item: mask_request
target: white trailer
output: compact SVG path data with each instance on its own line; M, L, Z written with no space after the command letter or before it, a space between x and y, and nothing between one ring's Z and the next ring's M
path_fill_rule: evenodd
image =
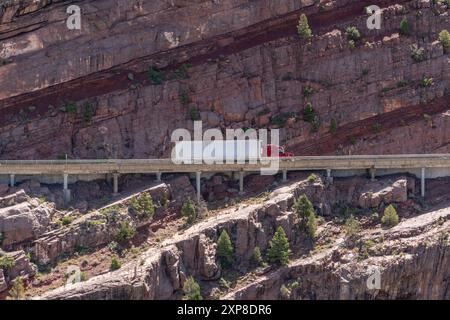
M180 141L176 143L172 151L172 161L177 164L182 164L203 163L207 164L240 163L252 162L256 163L258 159L260 159L262 152L262 140L250 140L224 140L202 141Z

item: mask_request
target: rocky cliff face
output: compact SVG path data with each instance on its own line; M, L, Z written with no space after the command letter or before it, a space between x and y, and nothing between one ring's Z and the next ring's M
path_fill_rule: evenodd
M306 299L401 298L448 298L447 286L441 283L449 275L445 267L447 243L444 236L448 229L448 217L450 212L446 209L435 211L413 218L402 215L404 221L393 229L385 230L378 227L367 228L356 243L337 236L329 238L330 234L340 235L333 223L322 224L316 249L309 253L305 250L302 233L298 227L297 219L291 208L295 198L302 194L308 194L316 206L324 203L323 199L336 200L327 196L327 192L333 192L333 187L324 185L320 182L312 183L304 181L277 189L262 205L243 205L219 216L199 223L193 227L170 238L158 248L152 249L142 255L138 261L127 264L121 270L90 279L86 282L59 288L40 297L44 299L171 299L178 298L185 279L191 275L200 280L207 296L214 296L214 283L225 274L216 260L216 241L222 230L229 230L235 249L235 269L244 274L251 271L249 264L253 250L258 246L264 252L276 228L280 226L285 230L294 256L301 255L286 267L265 272L248 277L251 281L247 285L244 280L222 297L226 299L279 299L281 285L298 282L288 297ZM382 290L370 291L366 285L369 269L374 266L381 268ZM396 201L400 205L406 201L406 179L389 183L395 191L399 184L405 184L404 195L394 199L384 193L388 202ZM369 243L373 243L363 257L357 243ZM350 188L346 191L357 199L365 194L354 188Z
M160 157L170 155L170 133L178 127L192 129L193 115L199 114L205 128L280 127L283 141L299 154L362 153L449 152L448 114L449 59L436 35L450 24L448 8L425 1L402 1L389 6L386 1L376 1L383 9L382 29L369 31L366 27L365 1L335 1L326 3L315 1L279 1L276 6L265 1L239 2L231 6L226 2L183 2L170 4L156 1L128 2L96 1L96 7L89 0L81 3L83 27L81 31L69 31L64 23L66 3L43 1L24 16L19 10L1 27L1 57L7 63L0 68L2 118L0 130L0 151L3 158L52 158L65 153L77 158L114 157ZM314 36L309 43L296 36L296 21L300 11L309 14ZM354 48L350 46L344 29L351 24L359 29L361 37ZM303 114L308 101L312 104L316 117L313 123L305 121ZM409 20L410 34L399 35L399 24L404 17ZM421 61L411 58L413 44L422 50ZM433 84L425 87L421 85L423 78L433 78ZM417 132L421 132L420 139L410 139ZM205 14L198 17L200 8Z

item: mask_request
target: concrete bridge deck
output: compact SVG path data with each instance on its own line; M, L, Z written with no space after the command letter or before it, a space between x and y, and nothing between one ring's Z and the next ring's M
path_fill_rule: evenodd
M200 198L200 181L202 173L227 172L240 172L240 188L243 193L243 182L244 172L257 172L264 168L269 168L268 162L275 158L262 158L259 162L211 164L196 163L186 164L174 164L171 159L110 159L88 160L0 160L0 174L10 175L10 184L14 185L14 175L62 175L64 180L64 189L70 199L70 190L68 190L68 175L112 174L114 179L114 193L118 192L118 178L119 174L146 173L155 173L160 181L162 173L196 173L197 181L197 193ZM287 180L287 171L306 170L326 170L328 178L331 178L331 170L346 170L369 169L374 179L376 169L420 169L422 180L422 195L425 195L425 170L429 168L441 168L450 169L450 154L410 154L408 155L365 155L343 156L312 156L285 158L279 158L279 169L283 174L283 179Z

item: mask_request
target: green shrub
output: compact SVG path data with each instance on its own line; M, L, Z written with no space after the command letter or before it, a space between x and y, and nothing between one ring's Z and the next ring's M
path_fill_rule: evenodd
M316 182L318 178L317 175L316 175L313 173L309 175L307 179L308 182L312 183Z
M307 234L311 239L314 239L317 228L317 220L315 211L313 205L305 194L303 194L296 200L293 206L294 211L300 219L300 226Z
M0 269L7 271L11 270L14 267L15 263L15 259L7 255L2 255L4 256L0 256Z
M356 43L359 39L360 41L361 36L359 30L354 26L350 26L346 28L346 33L345 31L348 40L350 41L354 41Z
M423 87L429 87L433 85L434 81L434 79L433 78L429 78L426 77L422 78L420 85Z
M4 236L3 232L0 232L0 248L2 245L4 240Z
M25 297L25 288L24 281L22 277L18 277L12 281L12 287L9 292L9 294L7 298L9 300L23 300Z
M88 123L91 121L94 114L94 110L92 104L88 102L86 102L83 106L83 117L84 121Z
M284 231L280 225L275 233L274 237L272 239L269 243L268 255L268 259L271 264L286 265L289 263L289 242Z
M408 35L410 32L409 23L407 18L405 17L404 17L401 22L400 25L400 34L404 35Z
M192 121L197 121L201 120L201 116L199 111L197 107L196 106L192 106L190 110L190 117Z
M187 90L182 90L179 95L180 100L181 104L185 106L190 105L188 104L192 101L190 101L189 95Z
M116 237L117 241L122 242L128 241L132 239L134 236L136 231L134 227L127 221L125 221L121 223L117 234L116 233Z
M252 255L250 259L250 262L251 266L255 267L259 267L263 265L263 260L260 248L259 247L255 247Z
M295 113L291 112L286 112L276 115L272 116L270 119L270 124L275 126L279 128L281 128L285 127L286 123L290 118L294 118L295 117Z
M121 268L121 263L116 255L113 255L111 259L110 270L113 271L117 270Z
M154 216L155 210L155 205L154 205L152 197L146 192L142 192L139 196L135 196L130 199L130 204L137 214L138 218L142 220L151 218Z
M355 49L356 47L356 42L353 40L349 40L348 43L350 49Z
M191 224L196 221L197 216L197 212L194 204L191 199L188 199L183 205L181 211L183 216L187 219L187 223L190 224Z
M73 102L67 102L63 107L64 112L71 114L76 114L77 112L77 105Z
M202 300L201 291L200 285L198 284L192 276L190 276L186 281L183 286L184 298L184 300Z
M381 223L386 227L393 227L399 223L399 218L397 213L396 210L393 205L389 205L384 211L383 218L382 216Z
M371 128L374 133L378 133L382 131L382 126L381 124L377 122L377 123L372 124L372 127Z
M291 290L283 284L280 289L280 294L281 298L285 300L289 299L291 294Z
M151 83L155 85L161 85L165 81L165 77L163 73L153 68L150 68L148 73Z
M317 116L316 115L311 123L312 126L311 129L312 132L318 132L320 128L321 124L320 118Z
M330 131L332 134L336 133L338 128L337 121L333 118L332 120L331 118L330 127Z
M360 232L360 225L359 221L352 216L350 218L346 219L344 228L345 230L345 232L348 237L352 237L356 235Z
M309 97L314 93L314 89L312 87L306 86L308 87L304 87L303 92L304 97Z
M74 220L73 217L69 216L63 216L60 221L62 226L66 226L70 225L73 221Z
M182 79L187 79L189 78L188 71L192 66L191 64L185 63L182 65L174 71L174 74L175 78Z
M424 49L420 47L416 44L414 44L410 46L410 50L411 58L416 62L420 62L425 60L425 53Z
M226 230L223 230L219 237L217 244L217 257L222 267L222 268L227 269L231 268L233 264L234 260L234 251L232 243L230 238Z
M303 117L304 121L311 123L314 121L315 117L316 117L315 112L313 108L311 103L309 102L305 105L304 114L303 112Z
M303 39L308 39L312 37L312 31L309 25L307 17L305 14L301 14L298 22L297 29L299 36Z
M446 30L442 30L439 34L439 40L443 47L444 48L444 52L449 52L450 50L450 33Z
M401 79L403 80L398 81L396 85L399 88L408 86L411 83L407 80L405 79Z

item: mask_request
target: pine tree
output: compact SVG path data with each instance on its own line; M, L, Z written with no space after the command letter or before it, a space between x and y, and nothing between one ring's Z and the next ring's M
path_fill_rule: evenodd
M269 242L268 259L271 264L287 265L289 261L289 242L284 231L282 227L278 227L277 231L271 241Z
M259 247L255 247L254 251L251 257L250 262L251 266L255 267L259 267L259 266L263 265L263 261L261 251Z
M184 298L186 300L202 300L201 291L200 285L196 282L194 278L191 276L186 281L183 286Z
M234 260L233 246L229 236L226 230L223 230L219 237L217 244L217 256L222 267L222 268L226 269L230 268L233 264Z
M300 220L300 224L301 228L305 230L309 236L312 240L315 236L317 228L317 223L316 214L313 205L305 194L302 194L295 202L293 208Z
M400 24L400 34L404 35L408 35L409 33L409 23L406 17L404 18L403 18Z
M298 21L297 29L299 36L303 39L307 39L311 38L312 34L311 28L310 28L307 17L305 14L301 14L299 18L299 23Z
M196 219L197 216L196 209L191 199L189 199L183 204L182 209L182 215L187 218L187 222L188 224L192 224Z
M384 214L381 220L382 224L386 227L393 227L399 223L399 218L397 213L396 210L392 204L391 204L384 210Z

